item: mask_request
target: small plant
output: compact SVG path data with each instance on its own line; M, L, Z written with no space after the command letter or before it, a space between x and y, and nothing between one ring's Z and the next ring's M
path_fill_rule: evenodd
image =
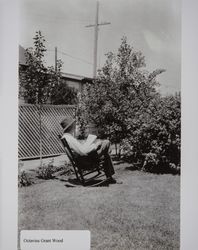
M38 168L37 173L37 174L39 178L47 180L47 179L51 179L53 178L54 168L53 163L53 159L51 162L46 165L47 164L43 164L43 166Z
M142 170L151 171L157 166L158 166L159 161L157 155L158 154L152 153L147 153L145 156L144 164L143 165Z
M18 175L18 187L24 187L32 185L33 183L26 172L23 170L24 171L20 171Z
M65 160L64 164L58 167L56 167L55 172L57 176L57 174L60 175L64 175L68 176L74 173L73 167L72 167L71 163L70 163L66 161Z
M65 174L68 175L68 176L73 174L74 172L73 168L71 164L71 163L66 162L64 167L65 169Z
M171 172L175 174L180 174L180 165L177 166L173 163L169 163L169 167Z
M24 164L23 163L22 161L19 161L18 166L18 187L22 187L29 186L33 183L27 173L22 169Z

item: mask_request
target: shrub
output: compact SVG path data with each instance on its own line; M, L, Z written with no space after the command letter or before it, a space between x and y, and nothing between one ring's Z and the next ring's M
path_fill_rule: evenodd
M24 187L32 185L33 183L28 175L25 171L20 171L20 173L18 175L18 187Z
M71 164L66 161L65 162L63 165L55 167L54 168L53 172L55 176L56 174L56 176L59 175L64 175L68 176L72 174L73 174L74 170L73 172L73 168Z
M145 59L141 52L137 52L131 46L127 44L127 40L124 36L117 53L108 52L107 59L102 69L98 71L98 75L92 84L87 84L84 89L79 103L78 112L79 123L83 133L86 131L87 124L93 123L97 127L100 138L106 138L110 139L112 143L121 145L122 152L126 160L140 166L144 170L151 170L157 168L159 172L164 172L170 170L170 164L174 164L178 169L180 166L180 118L181 107L180 94L162 97L155 87L158 86L157 76L166 71L162 69L157 69L150 73L145 68Z
M51 104L57 105L64 104L76 104L77 100L77 90L76 92L75 88L70 87L61 79L60 78L59 83L55 88L53 88L51 95Z
M148 153L145 155L145 159L143 165L142 170L152 171L157 166L159 162L159 158L158 158L157 154L153 153Z
M176 174L180 174L180 165L177 165L177 167L174 163L170 163L169 166L170 169L172 173Z
M83 134L86 130L86 125L92 123L97 127L99 138L109 138L112 143L119 144L121 140L126 139L131 129L130 124L132 120L136 119L136 112L143 112L148 106L151 99L158 95L155 88L158 84L155 77L166 70L158 69L151 73L146 70L145 67L146 66L144 57L142 53L134 50L134 48L127 43L127 38L123 37L119 48L118 49L117 53L108 52L105 64L98 72L98 76L94 80L92 84L86 84L83 90L78 106L78 121Z
M156 170L160 172L164 172L171 171L176 168L179 173L180 165L180 147L181 142L180 135L181 130L180 127L180 95L174 95L176 96L161 97L155 101L155 107L149 115L148 110L138 115L138 112L135 120L131 120L131 132L128 138L122 141L122 148L124 153L124 157L131 162L140 162L143 170L147 170L151 171Z
M71 163L65 162L66 163L62 166L61 167L62 171L61 175L65 175L68 176L74 173L73 167L72 167Z
M37 177L43 179L47 180L48 179L52 179L56 176L61 175L71 175L73 173L73 169L70 163L66 162L63 165L59 166L54 166L53 162L55 161L53 160L47 164L43 164L43 166L38 168L37 173Z
M37 173L38 177L42 179L46 179L45 180L54 178L53 175L54 171L53 160L51 162L47 164L43 164L43 166L38 168Z

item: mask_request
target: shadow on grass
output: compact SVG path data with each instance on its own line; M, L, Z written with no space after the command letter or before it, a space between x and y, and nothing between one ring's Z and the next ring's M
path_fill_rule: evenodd
M137 166L131 165L132 166L128 166L124 169L126 170L135 171L140 170Z
M180 169L177 169L165 167L162 166L154 167L150 169L146 169L142 168L139 164L132 164L132 165L125 168L125 170L134 171L138 171L136 170L143 172L151 173L161 175L161 174L165 174L180 175Z
M128 162L119 157L115 155L111 155L111 159L112 159L114 165L120 165L121 164L126 163Z
M167 164L161 163L158 164L158 166L155 166L143 167L143 163L137 162L131 162L131 160L127 158L120 156L115 155L111 155L111 157L115 166L118 165L125 164L123 163L130 165L126 167L125 166L125 170L134 171L138 171L150 173L161 175L161 174L165 174L180 175L180 168L176 167L171 167Z
M74 178L74 179L69 178L65 185L67 187L107 187L109 186L109 182L108 179L91 179L87 181L84 185L78 180Z

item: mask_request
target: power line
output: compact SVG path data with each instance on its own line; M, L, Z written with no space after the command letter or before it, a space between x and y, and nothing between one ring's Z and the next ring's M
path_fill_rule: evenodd
M76 60L77 60L81 61L90 65L93 65L93 63L91 63L81 58L73 56L65 52L58 50L56 51L63 55L67 56ZM54 52L54 50L50 50L50 49L47 51Z

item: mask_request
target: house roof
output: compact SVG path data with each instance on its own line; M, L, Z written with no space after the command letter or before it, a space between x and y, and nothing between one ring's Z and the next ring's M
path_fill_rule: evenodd
M65 78L74 80L84 82L92 82L93 79L91 78L80 75L73 74L69 73L62 72L62 76ZM20 45L19 46L19 64L21 65L25 65L27 66L26 58L25 54L26 50Z
M86 76L79 75L68 73L66 73L62 72L62 76L65 78L71 79L79 81L86 81L84 80L89 81L93 80L91 79L93 78L84 77Z
M20 45L19 46L19 64L23 65L27 65L26 60L25 52L26 52L24 48Z

